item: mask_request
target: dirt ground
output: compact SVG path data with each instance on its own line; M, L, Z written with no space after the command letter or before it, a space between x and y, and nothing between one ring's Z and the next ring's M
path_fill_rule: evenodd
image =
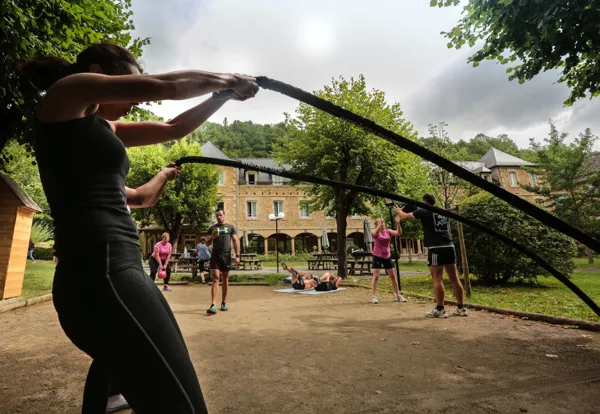
M368 290L358 289L316 296L273 292L271 287L232 287L228 311L210 317L205 315L210 293L207 286L180 286L166 294L180 324L202 385L210 413L364 413L382 412L455 413L597 413L600 405L600 334L574 329L565 329L528 321L517 321L481 312L472 312L468 318L428 319L423 316L432 303L392 303L392 296L381 298L380 305L371 305ZM90 360L70 343L59 326L52 304L48 302L0 315L0 413L79 413L85 377Z

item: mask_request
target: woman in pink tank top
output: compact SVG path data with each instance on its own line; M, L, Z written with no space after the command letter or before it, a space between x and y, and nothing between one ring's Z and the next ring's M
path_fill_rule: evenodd
M163 291L169 291L173 290L168 285L171 273L170 263L172 250L172 246L169 242L169 234L165 232L162 236L162 240L155 245L153 253L149 261L150 269L150 275L153 280L155 280L157 273L162 270L166 271L166 276L164 279Z
M391 279L392 285L395 295L394 301L399 302L405 302L406 300L399 291L396 274L391 256L390 244L393 237L399 237L402 233L399 216L395 217L396 230L387 229L383 218L379 218L375 220L375 227L373 231L374 248L372 253L373 257L372 299L373 304L378 304L377 287L381 269L385 269Z

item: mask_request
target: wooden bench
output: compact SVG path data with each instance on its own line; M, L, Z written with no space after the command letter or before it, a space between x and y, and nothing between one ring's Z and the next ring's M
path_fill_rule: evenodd
M370 260L353 260L348 262L352 266L349 270L349 274L352 275L371 275L371 271L372 261ZM358 268L358 265L360 265L360 268Z
M308 259L308 270L317 270L317 266L320 261L319 259Z
M244 260L240 260L240 265L242 269L240 270L261 270L262 268L262 260L260 259L242 259Z

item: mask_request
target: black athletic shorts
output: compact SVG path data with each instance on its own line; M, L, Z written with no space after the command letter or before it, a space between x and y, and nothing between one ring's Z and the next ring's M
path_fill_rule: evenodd
M231 253L229 252L220 254L212 255L210 261L210 265L211 269L222 271L229 271L231 268Z
M200 260L199 263L198 270L201 272L207 272L206 265L207 260Z
M305 288L305 284L298 281L297 281L292 284L293 289L300 290L304 290Z
M373 269L390 269L394 267L391 257L384 259L373 255L372 258L372 265Z
M316 291L328 291L337 290L337 286L332 282L328 282L323 282L318 284L315 288Z
M439 266L456 264L456 253L454 247L443 247L439 248L432 248L428 249L428 266Z

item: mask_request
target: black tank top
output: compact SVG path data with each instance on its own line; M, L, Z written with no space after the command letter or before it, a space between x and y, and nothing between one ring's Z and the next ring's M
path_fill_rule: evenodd
M60 123L49 123L37 122L35 133L35 151L42 183L54 221L55 233L55 248L58 254L66 248L80 248L101 242L122 241L138 243L138 231L128 211L125 190L125 181L129 168L129 163L124 144L113 132L109 124L94 114L83 118Z

